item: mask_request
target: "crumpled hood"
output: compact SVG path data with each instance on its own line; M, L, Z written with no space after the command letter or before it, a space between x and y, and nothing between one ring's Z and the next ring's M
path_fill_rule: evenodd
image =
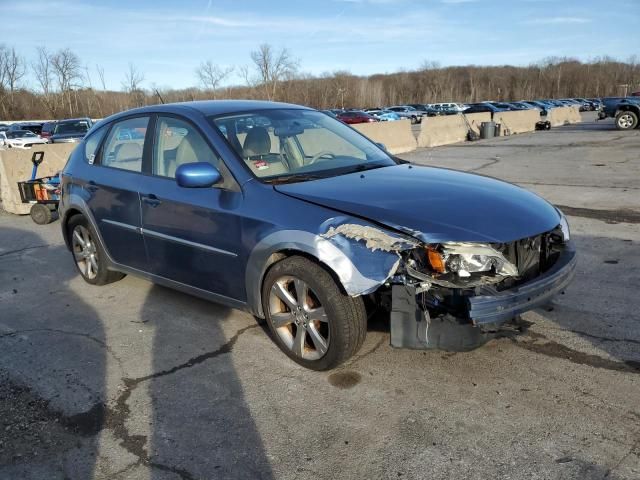
M427 243L450 241L466 242L508 242L540 234L555 228L560 223L560 215L552 205L537 195L514 185L491 178L447 169L409 165L398 165L330 178L298 183L275 185L276 190L287 195L370 220L409 234Z

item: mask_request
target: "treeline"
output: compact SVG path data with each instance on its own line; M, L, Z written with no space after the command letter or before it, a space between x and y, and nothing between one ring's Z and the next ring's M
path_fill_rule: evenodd
M70 48L52 52L42 47L37 49L34 61L28 61L13 47L0 45L0 119L10 120L60 118L83 116L98 118L130 108L151 104L208 99L242 98L275 100L306 105L318 108L341 108L379 106L410 103L461 102L547 98L617 96L640 88L640 66L635 56L624 62L608 57L582 62L575 59L554 57L526 67L510 66L474 66L442 67L435 63L426 62L417 70L359 77L343 70L316 76L303 73L298 62L287 49L278 50L265 43L251 53L249 65L222 68L211 60L204 60L193 73L198 86L184 89L159 89L147 86L163 80L148 78L131 63L123 76L121 91L106 89L103 69L98 65L90 69ZM243 81L241 85L227 87L221 86L233 73Z

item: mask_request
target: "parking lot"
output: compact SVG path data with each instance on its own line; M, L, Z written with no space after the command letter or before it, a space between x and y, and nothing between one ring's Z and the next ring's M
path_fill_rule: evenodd
M305 370L286 358L269 338L266 327L248 314L222 307L131 277L105 287L90 287L77 274L70 254L64 247L58 222L37 227L29 218L0 213L0 479L150 479L251 478L566 479L640 479L640 190L640 131L617 132L611 120L595 123L595 114L583 114L584 123L544 131L416 151L401 156L417 164L435 165L497 177L535 191L559 206L568 215L580 255L577 275L571 287L549 307L522 315L518 333L508 332L478 350L464 353L391 349L387 324L371 321L365 345L355 357L336 370L322 373Z

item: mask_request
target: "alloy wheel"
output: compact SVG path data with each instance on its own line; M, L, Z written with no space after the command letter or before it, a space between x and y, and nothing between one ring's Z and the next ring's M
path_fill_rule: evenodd
M317 360L323 357L328 350L330 339L328 317L315 292L301 279L291 276L286 276L278 279L271 287L269 298L269 317L277 334L284 344L298 357L305 360Z
M98 274L98 259L96 245L89 230L82 225L77 225L74 229L72 235L72 248L75 261L82 275L91 280L95 279Z
M622 114L618 119L618 125L622 128L626 129L631 128L634 122L634 121L633 117L629 114Z

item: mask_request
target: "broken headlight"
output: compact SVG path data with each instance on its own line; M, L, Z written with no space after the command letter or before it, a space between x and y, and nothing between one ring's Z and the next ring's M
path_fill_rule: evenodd
M497 275L517 277L519 275L517 267L503 256L504 255L489 245L473 243L442 243L439 248L427 247L427 258L432 269L438 273L453 273L462 278L470 277L472 273L483 272L493 272Z

